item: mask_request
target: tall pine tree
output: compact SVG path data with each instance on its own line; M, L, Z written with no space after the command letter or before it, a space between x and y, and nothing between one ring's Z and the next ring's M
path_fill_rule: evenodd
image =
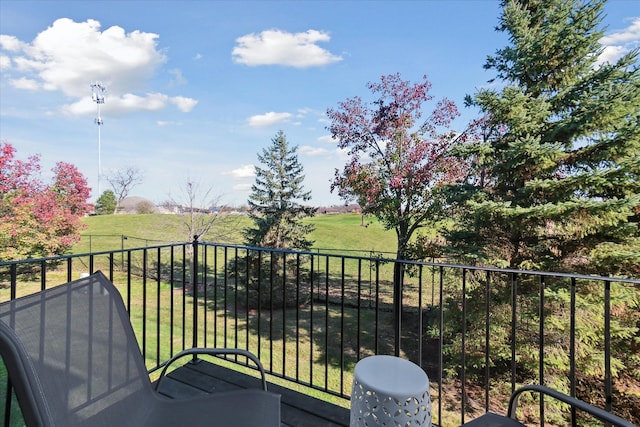
M476 138L457 151L472 167L464 183L449 188L456 216L452 231L447 235L448 246L480 263L508 267L636 276L640 273L640 236L638 225L640 198L640 72L636 64L638 51L632 51L614 63L598 63L603 33L600 29L604 0L505 0L498 30L507 33L509 44L488 58L485 67L496 72L496 84L478 91L468 102L480 108L486 117L477 121ZM521 382L539 382L569 393L571 363L575 364L580 384L579 398L604 407L605 403L600 397L603 383L602 353L605 339L610 340L614 406L618 408L638 407L634 396L625 393L619 383L631 388L638 384L638 291L618 285L611 290L611 328L605 331L603 318L605 292L597 284L581 283L576 292L576 313L570 312L569 283L557 277L546 284L531 280L525 275L508 277L492 276L490 295L484 289L483 278L468 279L466 317L470 325L481 325L486 315L482 306L490 306L495 325L491 331L491 370L508 378L512 340L498 331L510 330L511 310L517 310L519 320L514 326L518 342L517 376ZM482 377L483 361L476 358L486 341L483 328L470 328L464 349L459 349L459 317L450 313L452 337L445 345L445 352L465 352L469 359L469 376ZM545 412L545 418L558 425L570 424L560 406ZM569 318L575 322L577 352L573 361L566 358L570 348ZM544 356L538 356L533 341L545 339ZM459 310L459 300L450 299L450 310ZM544 337L533 327L538 322L544 323ZM537 293L544 285L544 299ZM517 302L511 300L517 289Z
M297 156L297 146L290 146L283 131L281 129L272 140L271 146L262 151L258 158L263 167L255 166L256 179L249 197L249 214L254 223L254 227L246 230L244 236L248 245L271 248L307 250L311 248L313 242L308 239L308 234L313 231L313 225L301 223L303 218L313 216L317 209L300 204L311 200L311 191L304 191L303 184L304 178L303 167L299 162Z
M478 107L487 115L489 122L482 139L467 145L459 154L474 165L467 181L453 189L461 216L447 239L462 254L471 254L486 263L512 267L633 275L640 273L640 235L638 225L640 198L640 73L636 62L639 50L630 52L614 63L598 64L603 32L600 27L604 1L554 0L509 0L503 2L503 13L498 30L509 34L509 45L488 58L484 68L495 70L501 89L482 89L467 101Z

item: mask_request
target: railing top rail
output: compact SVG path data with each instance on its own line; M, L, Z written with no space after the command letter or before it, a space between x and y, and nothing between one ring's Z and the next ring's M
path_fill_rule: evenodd
M385 257L369 257L352 255L324 253L318 252L268 248L240 245L204 242L198 242L202 245L240 249L251 251L256 251L328 257L350 259L357 259L375 262L387 262L392 263L399 262L410 265L448 268L462 270L489 272L501 274L538 276L607 282L613 282L640 285L640 279L637 279L557 272L527 270L449 263L409 260L401 260ZM48 257L9 261L0 261L0 267L29 264L51 261L56 261L82 257L115 254L137 251L188 245L194 242L175 242L132 248L128 248L78 254L68 254Z
M30 264L43 262L65 260L71 258L75 258L115 254L153 249L164 248L188 245L193 244L190 242L182 242L178 243L169 243L145 246L130 248L118 249L76 254L66 254L54 256L38 258L31 258L20 260L4 261L0 261L0 267L15 265Z
M411 265L420 265L432 267L438 267L500 273L501 274L530 275L550 277L573 278L579 280L592 280L606 282L614 282L640 285L640 279L636 279L582 274L515 269L484 266L478 266L449 263L442 263L425 261L407 260L400 260L392 258L380 257L367 257L352 255L345 255L286 249L279 249L216 243L200 242L200 244L214 246L243 249L247 250L294 254L332 257L350 259L361 259L369 261L388 262L400 262Z
M81 232L80 237L84 238L101 237L118 237L122 239L129 240L127 239L141 240L149 242L167 242L167 240L155 239L145 238L127 234L95 234L91 233L87 234L82 234Z

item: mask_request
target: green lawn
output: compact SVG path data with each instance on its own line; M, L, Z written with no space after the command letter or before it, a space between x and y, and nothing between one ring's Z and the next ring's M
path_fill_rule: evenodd
M168 242L182 242L190 240L185 224L186 217L178 215L150 214L135 214L131 215L111 215L87 217L82 220L88 227L82 231L82 240L73 247L72 253L83 253L139 247ZM310 237L314 242L314 250L333 253L338 250L345 254L354 251L353 255L368 255L372 252L383 253L392 258L396 250L396 238L394 230L386 231L377 220L357 214L325 214L305 220L316 227ZM214 227L232 228L233 232L221 242L207 235L202 239L215 243L243 244L241 230L252 225L248 216L228 215L222 217Z
M386 231L377 220L357 214L329 214L325 215L319 215L307 221L315 226L315 230L311 235L311 239L315 241L314 246L321 252L332 252L336 249L351 251L358 251L357 255L367 255L371 252L383 252L390 257L394 256L396 249L396 236L393 230Z
M317 371L312 382L317 385L325 383L332 389L340 389L340 382L348 390L351 379L348 373L355 362L352 338L346 337L344 343L336 334L340 329L340 313L338 308L319 304L313 308L315 323L327 317L330 331L309 326L310 308L296 310L277 311L264 317L260 328L256 323L256 313L240 315L239 320L225 327L225 313L235 311L234 307L217 298L224 308L216 313L211 310L200 310L202 319L217 331L208 330L208 338L217 337L217 345L234 345L237 338L240 343L248 341L250 350L257 352L261 347L263 363L283 371L288 377L299 375L302 382L311 382L311 370ZM140 277L134 277L131 292L131 319L137 336L146 336L144 352L149 366L167 358L173 341L174 351L182 347L182 329L186 336L186 346L190 344L191 335L192 297L164 280L158 283L153 278L144 286ZM87 227L82 233L82 240L72 250L77 254L131 248L170 242L183 242L188 240L183 217L176 215L149 214L145 215L120 215L98 216L82 218ZM396 247L395 231L386 231L376 220L356 214L321 214L306 221L316 226L311 238L315 242L313 250L323 253L338 253L367 257L372 253L393 257ZM273 377L270 380L341 405L348 405L345 400ZM233 241L219 243L241 243L241 229L250 225L249 217L233 215L231 219L237 223ZM61 283L65 281L65 268L54 268L47 273L47 280ZM344 313L347 331L356 327L354 307L347 307ZM31 283L24 283L18 294L36 292L40 282L34 277ZM117 271L113 281L126 296L126 275ZM367 352L371 350L373 335L367 334L362 337L361 347ZM176 299L172 323L167 302L172 293ZM270 341L268 330L274 325L283 332ZM372 314L365 310L361 314L363 324L373 323ZM100 268L107 261L103 256L96 256L94 268ZM344 356L344 367L348 369L345 378L341 378L340 355ZM74 261L74 267L78 263L88 265L88 256ZM158 322L161 326L160 337L153 333ZM169 341L168 333L172 328L175 333L174 339ZM151 251L149 262L152 266L155 251ZM159 307L156 303L159 293L163 302ZM161 340L160 355L154 349ZM146 317L142 318L143 306L147 307ZM259 329L262 339L259 343L256 333ZM326 372L322 369L325 359L328 363ZM81 269L74 268L74 275L79 275ZM332 261L331 269L340 267ZM141 334L145 324L148 334ZM140 291L146 287L145 297ZM140 254L135 253L135 264ZM187 322L182 325L183 314ZM313 338L308 334L314 329ZM231 338L231 342L225 342L225 338ZM214 301L208 299L207 306Z

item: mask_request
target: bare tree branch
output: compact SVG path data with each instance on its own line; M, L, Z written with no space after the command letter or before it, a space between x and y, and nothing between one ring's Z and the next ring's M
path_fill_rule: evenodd
M179 210L178 213L183 215L182 222L188 240L193 239L196 235L201 240L205 239L210 241L221 242L231 242L235 235L237 235L240 217L233 215L220 215L217 209L221 197L212 195L213 187L203 187L200 182L187 178L186 182L180 189L180 196L177 200L169 195L170 202L169 203Z
M122 201L126 198L133 187L142 182L143 177L141 172L136 166L126 166L116 170L105 177L110 184L116 196L116 206L114 212L116 215Z

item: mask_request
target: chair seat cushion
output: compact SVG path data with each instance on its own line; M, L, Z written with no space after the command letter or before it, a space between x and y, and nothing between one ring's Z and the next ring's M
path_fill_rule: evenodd
M523 424L514 419L489 412L469 422L464 424L465 427L524 427Z
M280 395L273 393L255 389L246 389L195 397L188 399L177 399L173 400L161 398L148 417L143 426L164 427L186 426L193 427L248 427L281 426Z

